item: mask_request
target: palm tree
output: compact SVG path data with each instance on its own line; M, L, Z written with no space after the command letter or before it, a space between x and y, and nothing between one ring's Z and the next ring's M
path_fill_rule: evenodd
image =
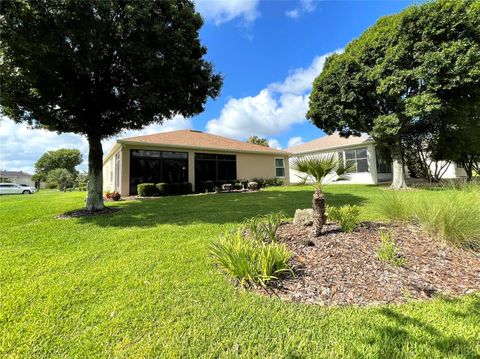
M325 212L326 208L325 200L325 196L322 189L322 185L328 180L327 175L335 173L340 176L352 170L350 166L345 166L341 160L337 160L333 155L321 155L319 156L309 156L299 157L292 160L292 168L300 172L306 173L309 176L315 180L314 186L315 190L312 201L313 213L313 220L316 236L320 236L323 226L326 222L326 216Z

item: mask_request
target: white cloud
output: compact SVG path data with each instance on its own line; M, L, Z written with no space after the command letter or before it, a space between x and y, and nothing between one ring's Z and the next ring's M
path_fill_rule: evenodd
M297 136L289 139L287 147L288 148L299 145L304 143L304 142L302 138L303 137Z
M286 11L286 16L292 18L292 19L296 19L299 18L300 14L299 9L292 9L294 10L290 10Z
M217 26L223 23L228 22L236 18L240 18L246 25L253 23L260 15L258 8L259 0L195 0L196 8L202 15L206 21L210 21L216 24Z
M294 9L286 11L285 15L293 19L298 19L301 15L313 12L317 8L317 4L315 0L300 0L300 3L298 7Z
M0 169L15 170L20 170L33 173L34 164L43 153L50 150L55 150L61 148L76 148L81 151L84 161L78 168L82 170L87 170L88 148L88 143L85 137L69 133L61 134L45 130L37 129L30 129L24 124L18 124L5 117L0 117ZM162 125L154 124L146 127L145 129L137 131L126 131L119 136L103 141L103 147L104 153L110 148L118 137L127 137L145 134L183 129L191 127L191 121L178 116Z
M282 148L278 140L276 139L269 139L268 141L269 147L277 149L280 149L281 151Z
M276 82L269 85L254 96L250 96L237 99L233 98L227 101L218 118L210 120L206 125L207 132L240 139L244 139L253 133L262 137L274 136L286 131L294 124L305 122L305 115L308 108L308 97L313 81L321 71L326 58L330 53L316 58L308 68L301 68L293 71L281 82Z

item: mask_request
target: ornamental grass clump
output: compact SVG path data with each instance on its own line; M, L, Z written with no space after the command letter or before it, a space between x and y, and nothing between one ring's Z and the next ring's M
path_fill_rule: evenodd
M475 249L480 249L480 192L468 190L463 190L452 193L439 195L433 200L423 196L416 206L415 215L419 223L424 230L430 234L439 238L450 244L461 247Z
M243 286L259 285L265 288L271 280L275 280L288 273L293 273L289 265L292 254L283 244L273 243L266 243L251 237L247 237L241 229L224 234L220 239L212 244L211 249L211 254L215 264L219 266L224 272L233 277Z
M412 219L414 215L415 204L417 196L407 196L407 193L397 191L387 190L376 198L374 204L374 211L378 214L387 219L402 222L406 222Z
M354 231L354 230L360 222L359 218L360 216L360 208L355 205L345 205L340 207L327 206L327 215L330 220L337 222L340 224L342 231L349 233Z

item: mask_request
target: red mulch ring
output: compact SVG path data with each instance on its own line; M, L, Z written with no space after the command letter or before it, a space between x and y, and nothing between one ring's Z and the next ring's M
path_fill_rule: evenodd
M70 211L60 214L55 217L58 219L67 219L85 217L89 217L105 215L110 215L119 211L120 210L119 208L111 207L106 207L102 210L96 211L89 211L85 209L82 209Z
M269 294L293 301L326 305L360 305L394 303L402 303L412 299L426 299L439 295L462 295L480 290L480 254L449 246L424 234L419 228L411 225L364 223L352 233L343 233L336 224L329 224L324 227L322 236L317 238L313 234L312 227L298 227L292 224L283 224L277 232L280 240L295 254L291 262L296 276L275 282ZM407 261L403 267L396 267L378 260L376 252L380 244L378 229L390 230L401 256Z

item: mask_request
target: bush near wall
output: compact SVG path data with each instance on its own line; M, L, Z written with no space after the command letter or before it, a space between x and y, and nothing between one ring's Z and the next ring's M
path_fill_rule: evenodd
M252 178L252 182L256 182L258 184L258 188L261 188L273 186L280 186L284 184L284 181L280 179L276 178Z
M192 192L192 184L188 182L181 182L179 183L158 183L156 186L159 192L160 197L161 196L174 195L178 195L191 194Z
M137 192L138 196L144 197L159 196L160 194L158 188L156 187L154 183L143 183L137 185Z

